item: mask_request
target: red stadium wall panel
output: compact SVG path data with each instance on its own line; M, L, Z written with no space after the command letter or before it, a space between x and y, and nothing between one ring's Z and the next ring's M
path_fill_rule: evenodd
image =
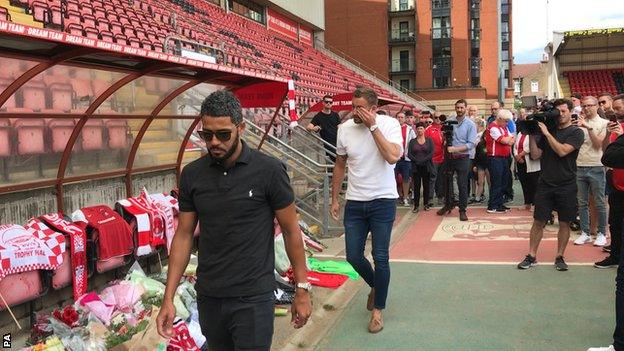
M292 39L298 40L298 24L294 21L291 20L271 9L268 9L268 16L267 14L268 22L268 28L271 30L286 36Z
M300 25L299 30L299 42L305 45L311 46L313 45L312 32L311 30L306 27Z

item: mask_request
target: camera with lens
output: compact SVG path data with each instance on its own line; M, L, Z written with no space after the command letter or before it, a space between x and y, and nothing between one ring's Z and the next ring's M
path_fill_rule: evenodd
M538 121L544 123L549 131L553 131L556 129L560 115L560 111L550 102L545 102L541 107L539 111L533 114L527 116L525 120L517 122L517 127L518 131L525 135L540 135L541 131L538 125Z
M454 120L444 120L443 122L442 120L442 125L441 129L447 145L452 145L452 142L454 130L454 125L458 125L458 121Z

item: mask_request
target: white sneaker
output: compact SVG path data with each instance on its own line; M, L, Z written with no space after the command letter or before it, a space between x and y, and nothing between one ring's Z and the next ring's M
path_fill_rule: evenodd
M406 207L409 207L410 206L409 201L408 199L404 199L403 201L403 205Z
M613 345L608 346L610 347L602 347L590 348L586 351L615 351L615 347L614 349Z
M591 243L591 237L587 234L583 232L581 232L581 234L574 242L575 245L582 245L586 243Z
M593 244L595 246L605 246L607 243L607 239L605 235L601 233L598 233L596 238Z

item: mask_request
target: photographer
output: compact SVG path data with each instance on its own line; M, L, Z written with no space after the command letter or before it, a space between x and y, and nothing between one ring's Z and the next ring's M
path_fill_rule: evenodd
M474 151L477 134L476 125L466 115L466 110L467 102L461 98L455 104L456 117L450 118L445 127L453 129L447 133L452 133L452 137L446 139L446 155L443 167L443 177L445 177L442 184L446 184L445 189L445 194L446 200L445 205L436 213L439 215L450 213L454 206L452 202L452 190L449 185L454 173L457 173L457 184L459 195L459 217L460 221L467 221L466 209L468 202L469 185L468 178L468 173L470 169L470 156ZM448 145L448 141L451 141L451 146Z
M576 160L581 146L584 140L584 134L582 130L572 124L571 118L572 102L565 99L557 99L552 103L559 113L558 118L545 112L546 118L556 118L556 127L549 129L544 122L536 122L542 135L538 143L536 135L530 135L530 159L540 159L541 173L535 196L534 220L530 234L530 251L523 261L518 264L518 269L528 269L537 263L536 256L539 244L543 236L543 230L553 211L557 211L559 224L557 255L555 261L555 268L560 271L564 271L568 269L563 257L570 233L569 222L575 219L577 214L576 195L577 191L576 176ZM551 125L551 121L545 121Z
M510 134L507 128L508 121L512 119L512 115L509 110L501 109L497 112L496 119L489 125L486 131L486 142L488 161L488 168L491 178L491 182L487 213L505 213L510 209L504 206L503 192L507 188L510 177L510 168L508 164L508 159L511 154L511 147L514 143L514 136Z

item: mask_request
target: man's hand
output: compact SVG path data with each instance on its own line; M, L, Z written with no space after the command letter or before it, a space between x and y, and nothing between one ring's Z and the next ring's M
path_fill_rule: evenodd
M156 320L158 334L163 337L168 339L172 337L173 333L172 330L172 326L176 311L175 307L172 301L168 301L164 300L162 304Z
M584 117L580 115L577 121L576 125L581 128L588 128L588 126L586 122Z
M549 133L547 126L542 122L538 122L538 126L543 135L546 136L550 135L550 131Z
M336 220L339 220L339 214L340 206L339 202L335 201L336 202L332 202L331 206L330 211L331 216Z
M617 122L609 122L607 126L607 131L620 137L623 133L624 135L624 131L621 124Z
M447 148L448 152L450 153L454 153L459 151L459 148L458 147L450 146L448 147Z
M291 323L296 330L304 326L307 322L311 314L312 310L311 301L309 293L306 291L297 290L291 309L292 314Z
M315 132L319 132L321 130L321 126L316 126L313 128Z
M376 114L373 109L366 109L362 107L358 107L355 112L355 113L362 121L365 126L369 128L376 123Z
M514 156L517 163L523 163L525 162L524 155L520 154L518 154Z

